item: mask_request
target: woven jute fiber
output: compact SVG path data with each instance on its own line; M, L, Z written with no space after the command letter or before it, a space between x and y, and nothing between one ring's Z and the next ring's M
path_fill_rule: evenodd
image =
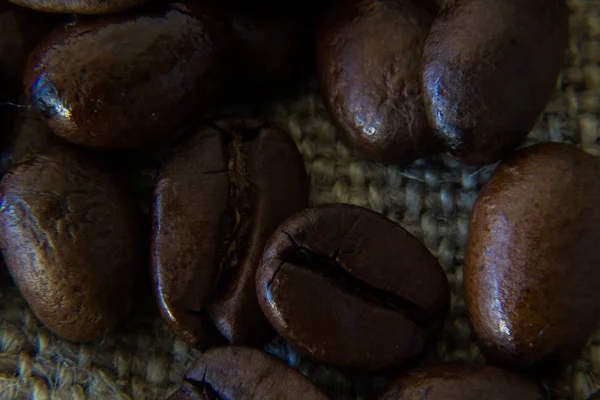
M473 339L466 312L462 286L464 249L469 215L479 190L496 166L477 168L463 166L444 156L421 160L405 168L389 167L361 160L338 137L315 91L289 103L273 106L269 117L287 128L296 141L304 157L311 180L311 203L346 202L371 208L397 221L425 242L446 271L452 290L452 308L441 342L434 351L437 359L480 363L484 361ZM0 399L163 399L174 390L186 369L198 354L168 332L158 317L151 301L147 301L122 331L105 337L103 341L82 345L72 344L60 339L41 326L16 288L4 280L0 289ZM572 11L570 24L571 38L563 72L554 95L529 138L526 144L542 141L556 141L576 143L589 153L599 156L600 54L600 0L574 0L569 3ZM305 359L281 339L277 339L266 348L339 398L366 398L367 391L383 382L351 378ZM553 399L583 400L600 385L600 331L592 337L578 360L560 377L545 383Z

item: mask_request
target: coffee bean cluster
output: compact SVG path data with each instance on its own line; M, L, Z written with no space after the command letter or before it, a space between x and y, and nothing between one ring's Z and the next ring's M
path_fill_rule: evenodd
M515 151L545 106L557 80L567 42L568 11L563 0L339 0L327 2L282 2L117 0L12 0L0 4L0 197L0 247L10 275L40 321L58 336L76 342L99 340L129 316L149 285L163 321L174 334L202 352L171 399L324 399L335 396L261 350L277 334L309 358L347 373L383 377L388 386L372 398L403 400L540 400L546 395L536 380L572 362L597 325L600 308L600 206L600 162L573 146L550 142ZM487 356L488 365L436 363L431 350L441 334L450 306L450 287L442 267L421 242L396 223L371 210L347 204L309 205L309 182L300 153L287 131L246 111L299 92L313 76L318 81L324 101L343 138L359 155L377 162L400 165L444 151L466 164L488 164L503 160L481 192L472 213L466 250L464 283L469 314L476 338ZM147 188L140 187L140 170L148 166L158 167Z

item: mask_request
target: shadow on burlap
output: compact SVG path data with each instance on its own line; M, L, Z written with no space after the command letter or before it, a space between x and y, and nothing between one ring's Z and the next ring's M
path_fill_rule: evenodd
M311 95L272 108L271 118L286 127L294 137L304 157L312 185L311 202L315 204L330 202L347 202L372 208L399 222L423 241L439 260L446 272L452 287L452 310L444 331L443 339L434 352L437 359L484 362L471 336L462 290L463 270L463 253L469 215L479 188L489 177L495 166L482 168L464 167L444 156L419 161L406 168L386 167L359 159L338 139L318 97ZM174 389L197 353L175 338L163 327L150 299L123 332L107 337L101 342L83 345L70 344L51 334L40 325L16 289L5 282L0 293L0 399L163 399ZM600 156L598 107L600 103L600 0L572 0L571 37L565 67L554 96L526 143L544 141L564 141L578 144L589 153ZM269 345L268 349L321 385L326 386L340 398L365 398L364 394L383 382L344 377L337 372L305 360L280 338ZM600 385L600 332L597 332L579 358L564 374L564 378L548 383L553 399L582 400Z

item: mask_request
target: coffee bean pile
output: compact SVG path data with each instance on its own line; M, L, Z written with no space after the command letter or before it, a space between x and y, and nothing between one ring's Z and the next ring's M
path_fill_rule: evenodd
M117 0L12 0L0 4L0 245L7 270L39 320L56 335L73 342L93 341L119 329L150 285L162 320L175 335L202 352L170 399L323 399L336 397L262 350L277 334L308 358L353 376L359 374L387 382L372 398L407 400L530 400L547 398L539 382L573 361L596 326L600 309L600 206L600 161L573 146L547 142L516 151L546 105L560 71L567 42L568 10L563 0L343 0L286 4L280 2ZM262 105L296 95L312 79L317 79L324 101L343 138L365 159L400 166L444 151L464 164L484 165L502 161L474 204L466 247L464 282L470 322L489 364L440 363L430 356L450 309L450 286L441 265L420 241L395 222L367 208L338 203L309 207L309 177L294 141L282 127L252 115ZM149 197L129 177L141 162L159 167Z

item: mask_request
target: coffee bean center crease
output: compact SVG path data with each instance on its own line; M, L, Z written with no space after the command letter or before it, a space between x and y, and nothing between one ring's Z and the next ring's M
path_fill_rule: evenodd
M425 327L435 323L435 315L421 306L405 298L374 287L357 278L341 266L344 261L340 258L349 253L342 253L337 247L329 257L313 252L308 248L297 243L293 235L288 232L283 232L290 240L294 250L285 254L282 262L268 286L275 280L278 273L283 265L290 264L298 267L307 268L329 281L346 292L378 306L400 312L420 326Z

